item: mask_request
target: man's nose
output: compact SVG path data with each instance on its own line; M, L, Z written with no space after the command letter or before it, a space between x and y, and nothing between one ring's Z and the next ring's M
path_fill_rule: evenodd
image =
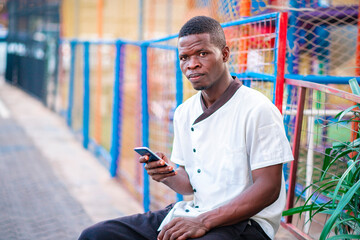
M201 65L199 61L196 56L191 56L193 57L190 57L188 64L188 69L194 69L200 67Z

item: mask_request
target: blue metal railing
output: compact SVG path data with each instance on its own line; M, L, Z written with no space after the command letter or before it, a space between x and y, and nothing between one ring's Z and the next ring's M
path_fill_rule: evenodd
M131 45L140 47L141 51L141 95L142 102L141 106L142 118L142 146L149 146L149 121L148 98L147 59L148 59L147 52L148 48L155 48L173 51L178 55L178 51L175 46L162 43L177 38L179 34L175 34L164 38L147 41L109 40L98 40L90 41L73 39L69 41L71 48L71 60L68 103L69 102L67 113L67 124L72 128L72 115L74 100L74 83L75 79L76 47L81 44L84 48L84 53L83 57L84 65L83 74L84 78L83 113L83 144L84 148L88 148L89 142L95 145L97 144L89 139L89 125L90 103L90 88L89 84L90 78L90 64L89 51L90 45L98 45L102 44L115 45L116 47L115 71L114 78L114 100L112 112L112 127L110 156L111 156L109 171L112 177L116 176L118 165L119 153L121 149L121 119L122 92L124 59L122 59L121 48L126 45ZM179 60L176 56L175 61L176 71L175 69L176 83L176 106L180 105L183 101L183 84L182 73L179 65ZM276 17L279 13L276 13L249 18L222 24L224 28ZM149 177L144 169L143 180L143 203L145 212L149 210L150 200ZM253 77L265 79L271 81L275 81L275 76L269 76L266 74L246 72L241 74L233 74L244 77ZM100 145L96 151L97 154L105 155L109 155ZM177 193L177 199L182 200L183 196ZM104 159L109 159L108 156L103 156ZM68 40L62 40L63 44Z
M83 60L84 64L83 75L84 79L83 112L83 125L82 134L84 147L88 148L89 143L96 145L89 137L90 91L90 55L89 51L90 45L98 45L102 44L109 45L114 45L116 50L114 68L114 81L111 136L111 141L110 154L100 145L97 153L101 154L108 161L110 173L112 177L116 176L118 169L118 162L121 149L121 132L123 115L122 110L123 103L124 65L125 61L123 51L125 47L130 45L140 47L141 55L141 97L142 101L141 105L142 119L142 146L149 146L149 120L148 97L148 78L147 74L148 68L148 57L147 53L149 48L155 48L173 51L178 55L178 51L176 47L172 45L163 43L178 38L178 33L164 38L147 41L130 41L121 39L113 40L102 40L88 41L75 39L69 40L62 40L61 43L70 43L70 51L71 57L70 62L69 89L67 115L67 123L69 127L73 127L72 118L74 99L75 66L76 60L76 46L83 45L84 49ZM275 66L274 74L261 73L248 71L241 73L232 72L232 74L240 78L244 78L244 84L250 86L251 81L246 78L254 78L272 82L276 85L276 78L277 70ZM293 79L301 78L309 81L321 82L345 83L351 77L313 76L303 76L291 74L284 76ZM179 66L179 59L175 56L175 60L176 97L176 106L180 105L183 101L183 78L181 70ZM279 18L279 13L273 13L265 15L247 18L222 24L223 28L235 26L248 23L255 23L262 20ZM143 180L143 203L145 211L149 210L150 200L149 178L144 169ZM177 195L178 200L182 199L182 195ZM277 34L275 41L278 41ZM276 66L276 62L271 63ZM276 55L277 47L274 53Z
M142 140L143 146L149 147L149 120L148 101L148 97L147 74L147 51L148 45L149 44L145 43L141 46L141 87L142 93L141 91L142 101ZM149 177L147 173L145 168L142 170L144 171L143 178L144 190L143 204L145 212L149 211L150 203Z
M116 43L115 71L114 82L114 99L112 115L112 124L111 147L111 151L110 149L111 154L110 173L112 177L115 177L117 172L118 167L119 149L121 148L120 141L120 135L122 123L122 102L124 78L124 58L121 52L123 48L124 44L120 39Z
M77 42L76 41L72 41L70 42L71 52L71 58L70 63L71 67L70 70L69 89L68 101L67 118L67 124L71 129L72 127L72 115L74 99L74 88L75 68L75 60L76 56L75 52L76 50L76 46Z
M88 149L89 139L89 124L90 104L90 62L89 53L90 43L88 42L84 42L84 92L83 103L84 107L83 112L83 144L84 148Z

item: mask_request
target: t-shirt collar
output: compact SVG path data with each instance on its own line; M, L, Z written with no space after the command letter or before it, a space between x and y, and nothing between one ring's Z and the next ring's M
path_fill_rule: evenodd
M205 119L211 115L224 105L227 101L231 99L231 98L235 93L242 85L242 84L237 77L233 76L232 76L234 80L233 80L223 94L208 108L206 107L205 103L201 94L200 95L201 106L203 110L203 113L195 120L193 124L195 124Z

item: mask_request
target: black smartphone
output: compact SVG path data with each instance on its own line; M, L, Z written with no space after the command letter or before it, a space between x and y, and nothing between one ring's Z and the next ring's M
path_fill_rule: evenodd
M148 148L146 147L137 147L133 149L135 150L133 151L135 151L141 155L142 156L147 155L149 156L149 160L148 160L149 162L153 161L157 161L162 159L158 156Z
M134 150L135 151L141 155L141 156L148 155L149 157L149 158L148 162L161 160L161 158L153 152L147 147L138 147L134 148ZM168 163L165 162L165 165L168 166L169 166ZM172 172L175 170L170 171Z

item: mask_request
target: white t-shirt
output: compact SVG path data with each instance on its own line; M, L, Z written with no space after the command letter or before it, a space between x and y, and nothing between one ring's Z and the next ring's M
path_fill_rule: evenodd
M225 204L240 194L252 184L252 178L251 171L256 169L287 162L294 159L285 133L281 114L275 106L261 93L242 85L232 96L232 97L203 119L194 124L195 120L204 112L201 101L201 91L194 95L176 109L174 117L174 140L171 161L184 167L188 175L194 191L194 199L188 202L184 201L178 202L165 218L160 226L159 230L174 218L182 216L194 217ZM281 191L278 200L251 218L259 223L268 236L273 239L279 225L286 198L284 178L282 179Z

